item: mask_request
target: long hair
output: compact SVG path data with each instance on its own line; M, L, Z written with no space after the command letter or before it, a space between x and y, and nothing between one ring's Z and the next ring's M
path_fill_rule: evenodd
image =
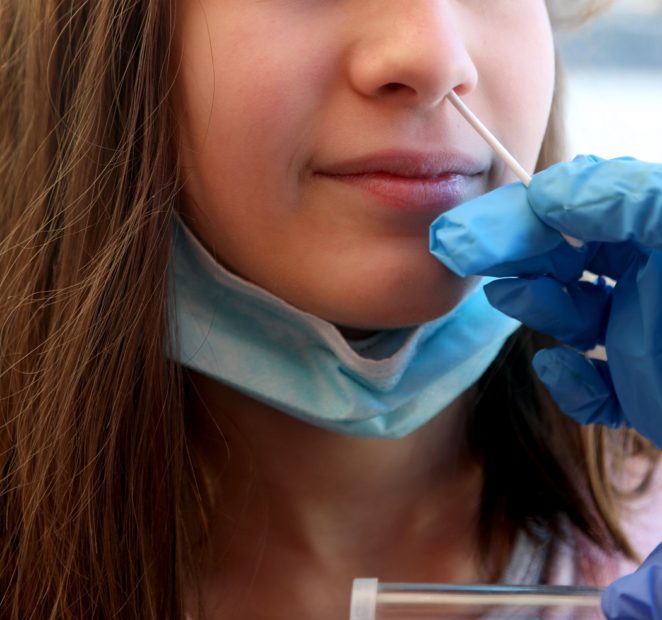
M1 0L0 5L0 483L0 615L4 618L176 617L180 613L182 554L180 514L183 461L183 435L178 370L164 359L169 222L177 194L176 166L172 158L168 97L171 18L168 2L139 2L135 0Z
M196 581L190 539L206 515L196 493L194 442L187 441L181 370L167 359L167 299L171 220L180 196L173 130L176 125L169 101L178 59L171 58L175 3L159 0L0 0L0 389L0 616L14 620L30 618L181 618L183 589ZM564 513L599 545L629 551L618 525L604 453L587 443L578 428L556 411L536 385L529 369L530 348L524 335L507 349L484 379L484 393L467 433L487 472L480 527L487 542L492 531L523 527L533 519L553 524ZM561 449L551 446L534 468L548 500L531 511L520 510L522 487L507 494L511 482L486 438L483 412L492 395L507 404L515 419L508 434L521 460L535 457L526 442L550 424L574 440ZM559 159L559 131L553 116L543 150L542 165ZM527 386L520 397L508 393L515 381ZM548 467L565 475L553 480L543 475ZM200 506L199 519L191 521L189 506ZM534 422L527 421L526 409L535 410Z

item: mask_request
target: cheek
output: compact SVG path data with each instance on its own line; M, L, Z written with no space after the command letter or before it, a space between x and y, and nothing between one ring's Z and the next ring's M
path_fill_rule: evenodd
M182 134L182 163L186 170L184 210L196 232L224 263L238 272L258 280L261 265L249 248L255 248L255 238L262 239L301 228L300 211L293 207L300 196L299 172L309 156L301 146L314 130L319 104L327 99L325 89L331 81L330 46L310 45L307 32L292 38L294 45L263 44L259 23L248 29L229 32L219 27L212 34L213 46L194 42L183 67L180 91L184 100L185 128ZM300 47L308 48L308 53L301 53Z
M232 153L223 169L236 178L237 170L246 170L248 166L258 173L267 171L254 168L273 162L286 162L292 158L292 147L308 130L315 116L317 102L325 100L325 90L331 82L333 50L318 39L314 41L310 29L295 20L283 24L275 32L269 12L238 8L228 14L221 10L222 1L217 6L211 5L194 17L182 35L185 45L185 50L180 89L183 95L190 141L195 152L201 153L203 149L215 159L222 153Z
M318 102L326 99L324 90L329 82L329 49L320 45L313 47L307 42L308 34L304 32L294 45L264 45L259 24L230 31L221 26L228 21L217 20L218 26L205 34L189 32L178 86L183 123L180 135L182 165L185 176L184 200L182 207L189 223L205 244L230 268L262 284L263 256L257 249L263 239L282 236L284 231L298 231L302 226L299 213L294 207L299 194L297 173L307 156L299 147L314 128ZM309 47L309 54L300 53L299 46Z
M489 107L493 122L506 146L526 169L533 170L538 156L547 125L554 93L555 75L555 57L553 37L545 14L540 14L517 27L503 30L509 33L509 37L493 38L490 53L483 55L484 60L480 68L480 85L489 96Z

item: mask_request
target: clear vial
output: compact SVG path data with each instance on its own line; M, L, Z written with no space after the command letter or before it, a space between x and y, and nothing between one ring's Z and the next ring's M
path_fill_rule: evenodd
M604 619L600 607L601 589L566 586L495 586L489 585L463 586L444 584L409 584L381 583L376 579L355 579L353 586L350 620L492 620L505 619L528 620L593 620Z

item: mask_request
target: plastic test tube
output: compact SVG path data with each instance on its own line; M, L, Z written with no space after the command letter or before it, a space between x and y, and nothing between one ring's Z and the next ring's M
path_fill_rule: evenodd
M529 620L540 618L583 620L603 618L600 608L601 589L566 586L533 586L479 585L467 586L444 584L409 584L379 583L378 579L354 579L349 620L426 620L483 618L525 618Z
M467 121L481 136L519 179L524 185L528 187L532 178L512 155L494 135L467 106L453 90L448 95L449 100ZM583 247L583 242L566 234L560 233L566 242L573 247L578 248Z

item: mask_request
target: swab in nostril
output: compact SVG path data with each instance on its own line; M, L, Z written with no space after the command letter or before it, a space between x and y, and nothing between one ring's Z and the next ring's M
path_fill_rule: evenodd
M449 91L448 98L450 101L467 121L491 147L495 152L521 181L524 185L528 187L532 178L496 137L487 128L478 118L466 105L454 91ZM560 233L569 245L576 248L582 248L584 244L582 241L563 233Z

